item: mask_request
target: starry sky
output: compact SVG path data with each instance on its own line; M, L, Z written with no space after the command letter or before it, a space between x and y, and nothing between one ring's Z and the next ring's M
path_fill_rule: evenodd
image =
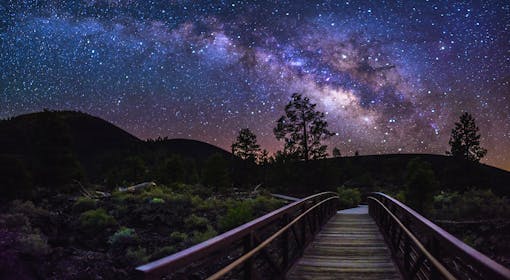
M271 131L293 92L299 92L310 98L326 115L330 130L336 133L328 142L330 148L338 146L343 155L352 155L356 149L362 154L405 153L445 153L451 128L462 112L467 111L474 115L481 130L482 145L489 149L484 163L510 170L510 1L319 1L136 1L132 0L84 1L6 1L0 3L0 119L44 109L77 110L101 117L143 139L159 137L198 139L228 149L240 128L248 127L256 133L262 147L274 152L282 147Z

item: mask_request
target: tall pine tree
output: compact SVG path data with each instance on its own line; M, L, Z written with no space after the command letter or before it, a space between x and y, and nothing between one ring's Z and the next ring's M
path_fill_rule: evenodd
M236 140L232 145L232 151L234 155L244 160L248 160L254 162L256 161L260 152L260 146L257 142L256 136L249 128L245 128L240 130L239 134Z
M322 144L322 141L333 135L327 128L328 124L325 120L325 114L316 110L316 104L312 104L308 98L303 96L295 92L291 97L291 101L285 106L285 115L279 118L273 132L278 140L284 140L284 153L305 160L323 158L327 156L326 150L327 146Z
M449 142L451 149L446 153L453 156L462 158L470 161L477 162L487 154L487 150L480 146L480 140L481 136L479 133L479 129L476 125L475 120L471 114L464 112L460 117L460 121L455 123L455 128L453 128L451 134Z

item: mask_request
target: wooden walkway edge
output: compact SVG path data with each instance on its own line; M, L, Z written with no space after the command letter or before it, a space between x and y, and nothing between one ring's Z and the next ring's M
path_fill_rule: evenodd
M364 209L356 209L355 211L339 212L325 225L312 242L305 250L303 257L296 262L287 275L287 279L402 279L398 270L392 259L391 254L376 224Z

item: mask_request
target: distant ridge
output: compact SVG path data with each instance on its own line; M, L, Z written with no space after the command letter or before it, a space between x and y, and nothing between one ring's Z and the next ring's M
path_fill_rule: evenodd
M199 169L210 155L218 154L228 160L232 159L231 153L214 145L192 139L163 139L143 141L120 128L102 119L85 113L72 111L46 111L27 114L0 121L0 156L14 157L29 165L37 156L33 145L42 138L51 139L52 134L68 134L71 149L85 170L90 180L100 179L105 167L118 166L118 160L131 156L143 156L146 161L152 164L164 157L174 154L194 160ZM461 190L473 187L482 188L490 188L499 194L510 195L510 172L491 166L463 161L450 156L425 154L385 154L334 158L312 161L306 166L303 161L287 164L285 169L271 168L265 176L268 187L279 185L292 193L306 193L314 190L333 189L344 184L362 187L368 181L374 182L379 186L402 186L406 175L406 168L409 161L417 157L430 163L441 186ZM60 124L53 127L53 131L44 128L50 118ZM281 177L282 181L272 181L271 177ZM236 160L230 163L239 168ZM247 174L243 174L240 178L241 182Z
M196 140L190 139L176 138L174 139L165 139L159 142L152 144L159 148L165 149L169 153L181 155L182 157L186 157L191 158L198 160L204 160L213 154L219 154L224 157L227 158L231 157L231 153L223 149L208 143ZM148 142L149 145L152 143Z
M155 149L168 153L177 154L183 157L201 161L216 153L226 158L230 158L230 153L218 147L201 141L184 139L166 139L156 142L144 141L109 122L102 119L85 113L73 111L45 111L21 115L4 120L0 120L0 155L7 155L19 158L26 162L30 162L34 158L33 143L53 132L46 131L43 127L43 122L49 118L57 119L64 129L55 133L66 133L70 138L70 142L72 150L89 175L101 173L103 159L112 154L135 155L143 154L147 151Z

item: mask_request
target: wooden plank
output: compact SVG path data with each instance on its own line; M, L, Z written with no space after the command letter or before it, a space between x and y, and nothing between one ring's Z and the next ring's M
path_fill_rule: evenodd
M306 249L302 257L289 271L286 279L401 279L400 275L393 261L389 250L376 225L368 214L345 214L341 213L335 215L323 228L317 235L313 241Z

